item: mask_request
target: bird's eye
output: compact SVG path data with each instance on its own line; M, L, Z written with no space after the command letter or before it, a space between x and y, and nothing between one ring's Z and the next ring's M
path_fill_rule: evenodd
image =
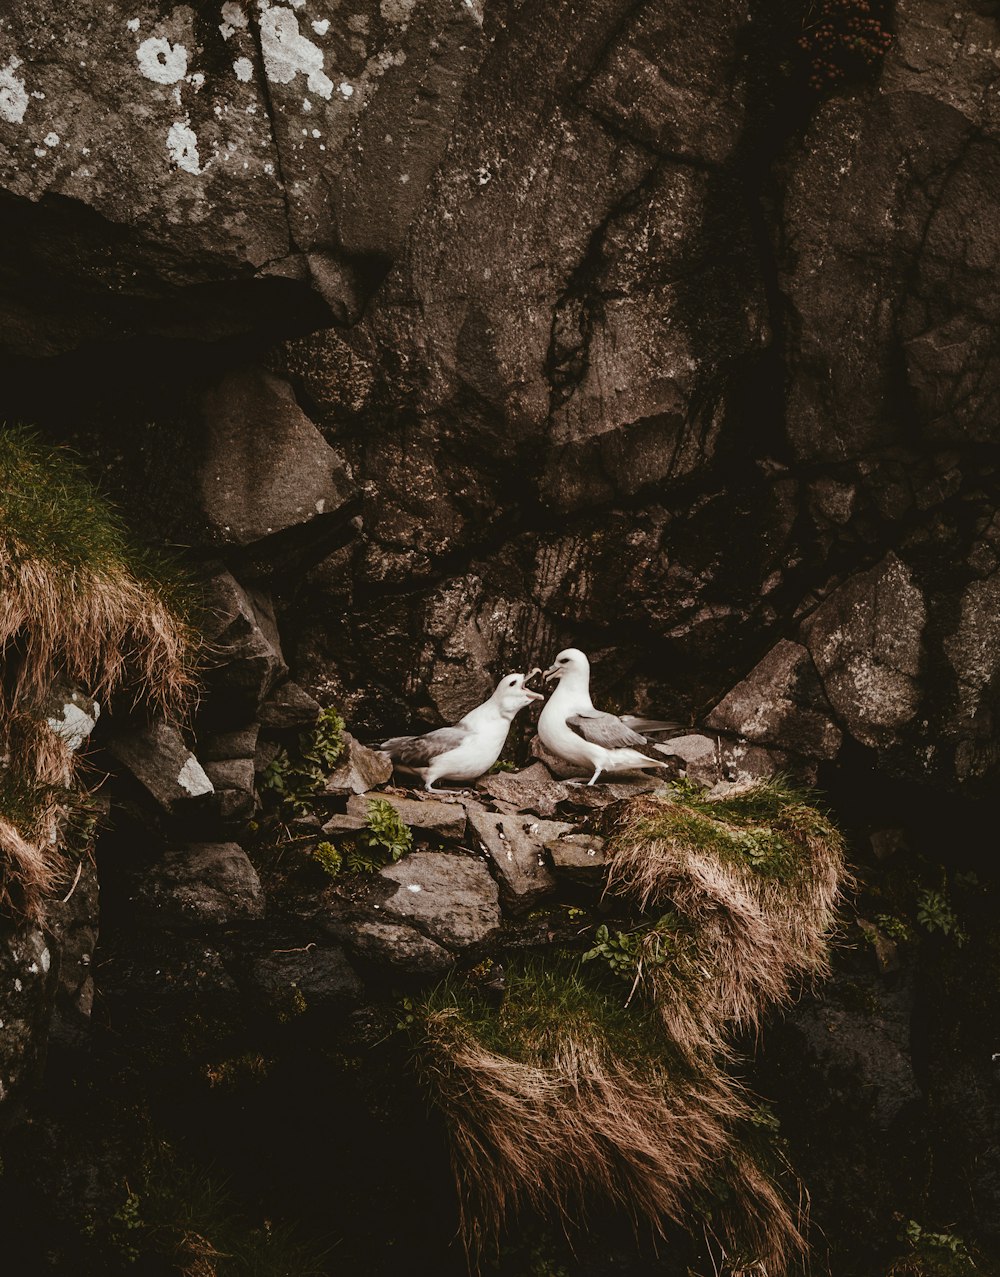
M563 664L568 663L569 658L565 657L559 659L559 664Z
M517 679L512 677L509 681L509 686L514 687L517 683Z

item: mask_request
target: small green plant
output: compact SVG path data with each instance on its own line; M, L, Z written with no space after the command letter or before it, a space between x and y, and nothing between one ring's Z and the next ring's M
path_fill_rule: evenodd
M127 1194L123 1203L113 1215L110 1222L110 1240L123 1259L130 1264L136 1263L141 1255L136 1240L136 1235L144 1226L140 1208L140 1196L127 1187Z
M671 796L679 800L701 800L707 791L705 786L686 777L679 777L670 781L669 785Z
M507 759L498 759L491 767L487 774L510 773L516 772L520 769L515 762Z
M925 888L917 897L917 921L929 932L939 932L953 939L958 946L962 946L968 938L960 924L945 892Z
M336 877L342 870L344 863L344 858L339 850L331 842L323 841L318 844L312 854L313 858L331 878Z
M913 941L913 934L912 930L905 920L897 916L886 914L879 914L874 919L876 927L889 939L902 943Z
M368 804L367 821L367 842L370 849L382 849L392 863L398 862L412 847L413 838L411 829L401 818L395 807L385 799L371 799Z
M974 1277L978 1270L963 1239L951 1233L929 1231L915 1220L909 1220L899 1239L909 1244L912 1252L906 1259L893 1267L892 1273L926 1277Z
M328 775L333 770L344 751L344 720L332 706L322 710L313 728L300 736L297 749L293 756L283 747L264 771L260 788L274 797L280 806L290 812L299 815L310 813Z
M640 926L627 931L611 932L605 923L597 927L594 934L595 945L582 956L583 963L601 958L614 974L630 982L637 981L645 969L664 965L676 952L676 940L679 921L675 913L667 912L650 926Z

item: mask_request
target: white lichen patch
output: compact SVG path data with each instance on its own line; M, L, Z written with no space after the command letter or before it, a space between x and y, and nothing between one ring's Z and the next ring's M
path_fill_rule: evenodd
M345 99L352 97L355 91L353 85L346 81L342 81L338 86L338 90Z
M52 716L47 719L47 724L54 733L62 738L72 752L78 750L93 731L100 714L100 707L96 702L92 702L92 713L89 713L77 704L68 701L62 706L61 717Z
M17 68L22 65L19 58L12 56L8 61L6 67L0 68L0 118L12 124L22 124L29 100L24 81L15 74Z
M228 41L237 30L245 30L248 26L248 19L240 5L230 0L226 0L222 7L221 13L223 21L220 25L219 29L224 39Z
M193 755L189 756L178 774L177 781L181 788L191 796L198 796L214 792L214 786L197 759Z
M167 135L167 149L173 162L180 168L190 173L197 175L202 172L197 137L187 122L177 121L172 124Z
M136 56L141 75L150 80L162 84L172 84L184 78L187 72L188 50L181 44L172 45L169 40L159 37L151 37L137 47Z
M44 139L44 145L52 149L60 144L60 136L54 132L50 132Z
M253 64L248 58L242 57L236 60L233 65L234 72L238 80L242 82L249 82L253 73Z
M422 889L421 885L416 883L407 884L407 890L413 893L419 893Z
M415 5L415 0L381 0L380 9L382 18L389 22L406 24Z
M312 21L312 28L315 33L320 36L326 35L329 29L330 23L327 19Z
M264 0L260 21L261 44L265 71L269 80L280 84L289 83L300 73L307 75L307 85L310 90L328 101L334 89L333 81L324 73L324 56L322 50L300 32L297 17L291 9L267 6Z
M43 947L40 952L39 957L39 962L43 973L47 973L50 969L51 959L50 951L47 947Z

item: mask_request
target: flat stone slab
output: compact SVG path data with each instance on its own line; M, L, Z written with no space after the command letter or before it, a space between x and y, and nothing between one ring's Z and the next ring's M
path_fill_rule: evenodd
M608 863L605 851L606 844L604 839L595 835L579 833L565 835L545 842L545 848L551 857L556 872L575 877L601 878Z
M168 851L159 863L147 872L133 898L137 911L146 919L168 927L220 927L261 918L264 913L264 896L257 873L243 849L236 843L194 844Z
M484 943L497 934L500 924L499 890L484 862L470 856L433 852L406 855L399 863L383 868L377 876L395 891L380 904L381 912L412 924L428 937L451 950L460 950Z
M337 767L327 779L324 790L327 795L363 794L389 782L392 777L392 761L388 754L372 750L360 743L348 733L344 731L343 738L346 748Z
M402 798L385 792L378 792L352 796L348 801L347 815L367 818L369 800L384 800L394 807L403 821L415 832L446 841L460 841L465 835L467 820L465 807L460 803L452 803L431 799L426 800Z
M367 921L349 924L346 936L347 945L361 958L407 975L433 976L442 974L453 965L454 959L447 949L411 927L397 924Z
M476 784L476 789L487 794L496 801L506 804L518 811L530 811L547 818L555 815L558 803L567 797L569 791L564 783L554 779L545 764L539 761L517 773L497 773L483 777Z
M544 843L572 830L573 826L565 822L547 821L519 815L503 815L470 805L468 813L471 827L492 861L500 882L501 895L507 905L515 911L526 910L556 888L556 880L543 855Z

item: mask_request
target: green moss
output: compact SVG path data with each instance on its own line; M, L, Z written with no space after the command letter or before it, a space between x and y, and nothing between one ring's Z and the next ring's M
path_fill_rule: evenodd
M579 957L564 953L545 958L533 957L514 959L505 969L505 993L499 1008L480 989L458 977L444 981L414 1008L418 1022L429 1013L449 1009L457 1011L464 1025L485 1048L523 1063L546 1066L570 1036L601 1047L629 1061L638 1071L660 1069L670 1054L669 1046L646 1006L638 1001L627 1007L619 984L610 989L582 970Z
M29 429L19 426L0 428L0 555L15 563L33 559L71 572L83 569L100 574L124 569L156 590L172 608L185 617L196 611L195 594L188 580L169 559L138 543L129 533L119 514L94 486L80 461L67 448L50 445Z
M816 838L840 842L840 835L826 817L797 790L780 781L771 781L725 798L709 801L706 792L688 788L682 793L675 787L671 802L662 804L655 814L645 816L629 826L630 837L641 840L670 839L693 850L713 854L726 863L743 865L765 878L787 879L810 864L809 840Z

